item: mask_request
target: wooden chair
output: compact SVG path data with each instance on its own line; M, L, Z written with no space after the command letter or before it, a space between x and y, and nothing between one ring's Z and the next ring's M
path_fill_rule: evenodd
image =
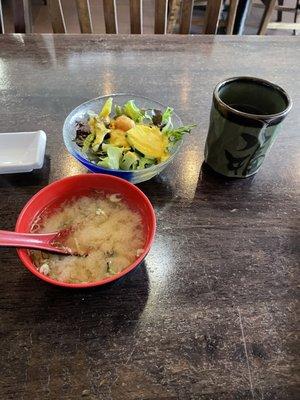
M172 0L172 6L170 12L168 24L168 33L174 32L176 26L176 22L179 20L180 10L182 15L181 22L179 26L179 33L184 34L189 34L192 18L193 8L194 4L206 6L205 18L194 18L195 24L203 25L203 33L208 34L216 34L219 27L220 26L226 27L226 34L232 34L238 5L238 0L229 0L229 8L227 21L221 21L221 14L224 4L223 0L190 1L188 0Z
M258 31L258 35L264 35L268 29L276 29L293 30L295 35L297 29L300 29L300 23L297 23L298 12L300 11L300 0L297 0L295 7L285 7L282 0L278 0L278 5L276 0L262 0L264 7L264 11L263 15ZM282 22L282 12L287 12L294 13L294 22L292 23ZM270 22L272 15L274 10L277 10L278 14L277 22Z
M206 17L205 15L204 34L216 34L219 26L220 20L220 15L223 8L223 0L208 0L207 2ZM234 25L238 4L238 0L229 0L229 8L227 21L226 26L226 34L232 34L233 32Z
M48 6L52 24L53 33L66 33L66 26L63 12L61 4L61 0L47 0L47 4ZM76 3L81 33L92 33L93 29L91 20L89 0L76 0Z
M118 24L116 14L116 4L115 0L103 0L103 5L106 33L114 34L118 33ZM155 0L155 20L154 33L159 34L165 34L167 26L167 20L168 0ZM142 3L142 0L130 0L130 25L132 34L139 34L143 33Z
M30 0L12 0L13 16L13 20L14 28L16 33L31 33L31 4ZM5 27L5 23L3 13L3 7L2 0L0 0L0 33L5 33L6 28Z
M181 11L181 19L179 33L182 34L187 34L190 32L192 17L194 4L194 0L190 1L191 0L182 0Z
M179 20L179 33L187 35L190 31L194 2L194 0L155 0L155 21L154 32L157 34L165 34L167 30L168 9L170 20L172 16L172 9L177 6L177 13L179 4L180 16L175 20ZM30 4L31 0L13 0L14 9L15 31L21 33L26 32L28 33L32 32L31 15ZM204 33L216 33L219 23L219 18L222 7L222 0L207 0L207 13L206 13ZM47 3L54 33L65 33L67 31L62 7L61 0L47 0ZM118 24L116 10L116 0L103 0L103 7L106 33L113 34L118 33ZM142 0L129 0L130 4L130 29L132 34L141 34L143 31L142 8ZM89 0L76 0L76 6L80 25L81 33L92 33L93 29L91 20ZM232 33L235 16L238 0L230 0L230 6L226 33ZM3 23L0 17L0 25L3 30Z
M116 0L103 0L103 9L106 33L111 34L118 34L118 25L116 9ZM66 33L66 28L61 4L61 0L48 0L48 5L50 12L52 23L54 33ZM130 30L132 34L141 34L143 31L142 4L142 0L130 0ZM167 14L168 0L155 0L155 23L154 32L157 34L165 34L167 25ZM93 31L90 14L89 4L89 0L76 0L79 19L82 34L83 33L90 33ZM191 4L193 0L188 0ZM187 25L191 22L187 21Z

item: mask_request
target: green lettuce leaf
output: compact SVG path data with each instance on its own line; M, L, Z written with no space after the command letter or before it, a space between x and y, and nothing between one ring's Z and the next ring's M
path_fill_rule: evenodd
M162 114L162 123L163 125L167 124L170 120L173 114L174 109L170 107L167 107L165 111Z
M168 136L170 142L173 144L177 142L182 139L184 135L191 132L191 129L195 127L197 125L187 125L185 126L179 127L172 129L168 129L164 131L163 130L164 134Z
M106 157L100 161L98 161L97 165L110 169L111 168L110 161L108 157Z
M96 133L95 138L92 144L92 150L95 152L97 152L104 139L105 135L111 131L105 127L107 126L105 126L102 122L101 124L97 123Z
M89 148L94 140L95 136L95 134L94 133L90 133L86 138L83 143L83 147L82 148L83 152L88 153L86 152L90 149Z
M120 162L122 155L123 149L114 146L110 146L107 150L107 157L97 163L97 165L105 167L111 169L119 169L120 167Z
M139 123L143 121L145 114L145 112L138 108L135 104L133 100L131 100L124 104L124 105L122 110L124 114L131 118L134 122Z
M163 112L162 117L162 122L161 124L163 128L162 127L162 132L165 132L173 129L173 124L171 119L174 109L170 107L167 107L165 111Z
M155 160L154 159L150 159L146 157L141 157L139 161L139 166L138 164L137 169L144 169L151 166L155 164Z
M118 148L120 147L113 145L115 144L106 143L102 143L102 151L106 153L107 153L108 149L110 148L114 148L118 147ZM122 149L123 151L123 148Z
M120 167L123 171L124 170L136 169L139 159L139 158L135 152L127 151L123 156L121 161L120 163Z
M122 115L123 113L122 107L118 105L115 105L115 114L116 114L115 116L117 117Z

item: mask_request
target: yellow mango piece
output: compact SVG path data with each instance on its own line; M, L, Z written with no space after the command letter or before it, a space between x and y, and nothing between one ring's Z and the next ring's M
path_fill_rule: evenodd
M162 134L158 127L140 124L131 129L127 133L127 139L130 145L146 156L148 158L154 158L160 160L168 154L167 148L168 144L168 138Z
M104 104L102 109L99 114L99 116L100 118L104 118L109 117L110 114L112 109L113 98L109 97Z
M126 138L126 132L122 131L124 130L116 129L112 129L110 133L110 137L109 142L111 144L120 147L129 148L130 146Z

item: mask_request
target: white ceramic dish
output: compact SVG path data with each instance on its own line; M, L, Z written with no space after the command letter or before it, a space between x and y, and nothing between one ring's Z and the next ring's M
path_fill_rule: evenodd
M39 169L43 167L46 142L46 136L45 131L39 130L32 132L22 132L0 133L0 174L29 172L35 169Z

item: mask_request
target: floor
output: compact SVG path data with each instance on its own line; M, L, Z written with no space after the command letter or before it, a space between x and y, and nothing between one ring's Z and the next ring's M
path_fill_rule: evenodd
M245 34L257 34L257 29L263 13L263 9L255 7L255 4L262 4L262 0L253 0L253 5L251 11L247 18L246 25ZM268 30L267 33L269 35L292 35L294 31L286 30ZM284 13L283 16L282 21L287 22L293 22L294 17L294 13ZM289 7L296 7L296 0L284 0L284 6ZM272 18L272 22L276 22L277 18L277 12L274 12Z
M33 29L35 33L51 33L52 30L47 8L44 4L44 0L32 0L33 18ZM77 15L75 11L75 0L61 0L66 22L67 29L68 33L80 33L79 25ZM90 0L92 20L95 33L105 33L103 13L102 10L102 0ZM117 9L119 28L119 33L129 33L130 26L129 23L129 0L117 0ZM143 0L144 33L153 33L154 25L154 0ZM245 34L256 34L257 30L264 9L253 6L248 16L246 23ZM7 22L5 28L6 32L13 32L11 0L2 0L4 10L5 18ZM268 30L267 35L292 35L293 31L275 30ZM283 16L283 20L287 22L292 22L294 14L286 13ZM295 6L296 0L285 0L285 6ZM201 33L201 27L192 25L192 33ZM254 0L253 4L261 3L261 0ZM276 15L275 11L272 20L276 22Z

